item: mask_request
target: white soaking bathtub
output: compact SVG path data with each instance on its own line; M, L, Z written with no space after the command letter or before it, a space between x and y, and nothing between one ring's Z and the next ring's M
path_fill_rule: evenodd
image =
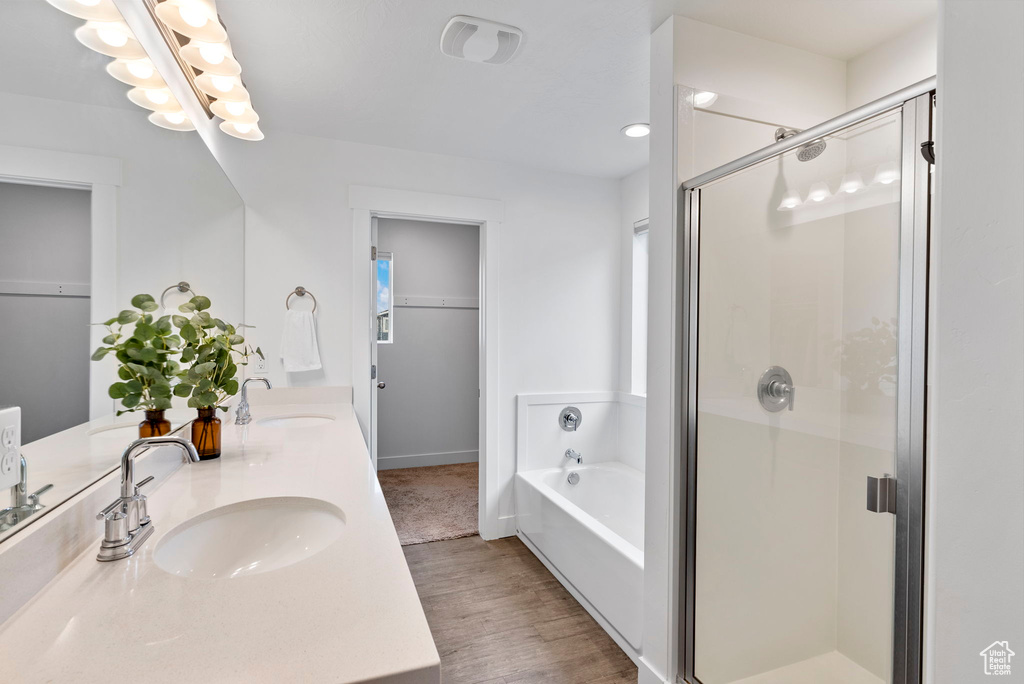
M644 474L620 462L599 463L519 472L516 476L515 493L519 531L563 581L585 599L584 604L602 624L627 652L635 657L641 647L643 590ZM579 484L572 485L567 480L571 471L580 474Z

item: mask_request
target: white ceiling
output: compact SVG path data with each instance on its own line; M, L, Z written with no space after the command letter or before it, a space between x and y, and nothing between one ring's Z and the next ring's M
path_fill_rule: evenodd
M594 176L621 177L648 163L647 139L627 139L618 132L627 123L648 120L649 32L673 13L840 59L853 57L933 16L936 0L514 0L217 0L266 135L284 131L428 152L504 161ZM0 23L6 30L0 49L0 90L100 105L131 108L123 87L102 70L108 60L80 46L71 33L80 22L37 0L0 0ZM455 60L441 54L438 45L442 27L455 14L479 16L520 27L526 35L519 53L509 64L499 66Z

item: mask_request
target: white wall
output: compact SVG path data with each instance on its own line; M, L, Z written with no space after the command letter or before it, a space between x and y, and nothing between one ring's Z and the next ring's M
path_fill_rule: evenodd
M0 286L0 389L0 406L13 405L22 408L22 443L25 444L89 420L89 360L88 356L90 297L50 296L28 296L4 293ZM0 182L0 280L90 286L90 261L80 257L90 251L90 193L83 190L25 185Z
M861 55L850 60L847 64L847 109L853 109L936 74L938 28L937 19L932 19L902 34L888 40Z
M385 389L378 392L378 469L474 462L478 459L479 308L403 306L406 297L442 297L478 300L479 291L479 228L474 226L388 219L378 220L377 250L392 253L393 287L391 312L392 342L378 344L378 379L386 383Z
M983 682L981 651L995 640L1006 640L1017 654L1009 681L1021 681L1024 670L1024 407L1024 208L1019 191L1024 184L1024 146L1019 130L1024 117L1024 42L1024 3L993 0L942 0L940 7L937 155L937 214L933 238L927 512L926 681L932 684ZM994 136L999 144L994 148L983 143Z
M349 186L362 185L502 200L504 207L501 243L499 325L503 364L498 381L502 398L497 467L503 489L499 509L504 518L515 513L511 491L515 462L515 395L519 393L606 390L616 388L619 379L620 215L618 181L549 172L507 164L408 151L277 132L268 126L266 141L225 145L219 156L246 202L246 319L258 327L249 336L268 352L270 380L283 384L349 385L369 375L361 368L353 375L351 342L352 300L352 220L347 197ZM299 283L310 289L319 299L318 320L323 372L313 378L287 379L277 358L285 296Z

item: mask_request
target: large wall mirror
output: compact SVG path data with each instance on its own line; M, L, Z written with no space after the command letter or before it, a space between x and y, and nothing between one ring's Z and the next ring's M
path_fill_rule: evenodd
M0 407L20 406L22 464L8 505L6 489L0 492L0 542L117 468L122 450L137 436L142 411L116 415L125 408L107 392L118 377L115 360L90 361L91 355L108 331L98 324L130 308L133 295L148 294L162 307L153 314L171 313L195 294L210 298L217 316L233 324L242 323L244 209L242 201L198 134L159 128L126 96L130 86L113 79L105 69L113 59L90 50L75 38L74 31L85 23L40 0L0 1L0 23L6 30L0 46L0 83ZM166 416L176 428L196 415L178 398Z

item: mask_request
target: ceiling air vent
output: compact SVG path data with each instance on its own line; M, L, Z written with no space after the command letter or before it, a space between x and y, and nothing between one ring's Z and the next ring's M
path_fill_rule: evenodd
M522 31L515 27L469 16L460 15L452 18L445 27L441 37L441 50L443 54L461 59L492 64L504 64L513 58L522 41Z

